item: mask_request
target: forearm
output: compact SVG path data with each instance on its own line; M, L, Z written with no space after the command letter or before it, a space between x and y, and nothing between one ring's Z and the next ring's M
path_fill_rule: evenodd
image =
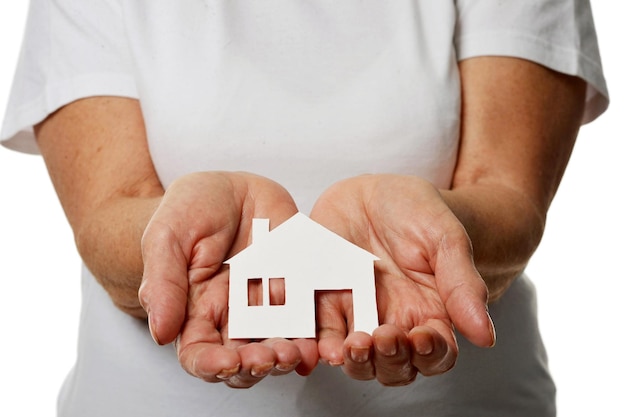
M462 85L462 105L461 141L457 163L450 191L441 192L449 206L465 227L473 244L475 263L491 292L490 300L497 299L524 268L540 241L547 213L569 159L583 114L586 86L582 80L553 71L528 61L502 57L478 57L460 62Z
M87 266L111 296L114 303L122 310L134 316L146 317L139 304L137 294L142 274L141 238L148 221L154 212L164 191L151 160L141 111L138 101L116 97L94 97L73 102L55 112L35 128L38 144L58 196L74 233L78 250Z
M88 215L74 231L77 248L87 267L107 292L116 306L126 313L139 318L145 318L146 314L139 303L137 294L141 282L143 271L143 264L141 250L141 239L146 226L161 200L161 197L119 197L109 201Z
M523 270L540 242L543 233L546 214L536 207L530 199L515 190L493 184L487 185L479 184L440 192L448 205L464 226L469 236L473 246L475 264L488 287L491 301L498 299Z

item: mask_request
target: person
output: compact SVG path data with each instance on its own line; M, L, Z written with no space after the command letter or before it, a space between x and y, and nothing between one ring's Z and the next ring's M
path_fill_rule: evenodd
M83 299L77 360L59 395L59 416L300 415L554 416L554 389L538 329L533 285L522 271L541 238L548 208L558 186L581 123L590 122L606 109L608 102L589 3L581 0L483 1L269 1L263 2L192 0L186 2L33 0L19 66L0 138L7 147L42 154L83 258ZM269 218L273 228L299 211L377 256L376 281L380 326L371 335L351 330L351 297L344 291L317 294L317 339L230 340L227 320L228 270L222 263L249 244L252 217Z

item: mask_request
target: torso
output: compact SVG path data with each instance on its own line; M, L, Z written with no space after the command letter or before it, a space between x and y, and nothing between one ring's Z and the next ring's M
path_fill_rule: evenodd
M307 212L318 195L330 184L345 177L378 172L419 175L444 188L450 185L459 142L460 88L453 38L456 20L455 1L267 1L262 2L197 0L174 2L144 0L124 3L126 25L151 152L158 173L165 186L184 173L208 170L243 170L270 177L290 190L301 210ZM234 390L192 378L181 369L172 347L156 347L145 325L118 311L87 270L83 270L84 298L78 361L60 397L61 415L241 416L410 415L449 416L551 416L554 387L545 368L545 360L533 315L533 289L521 278L491 311L497 326L514 329L513 337L502 337L497 348L488 351L475 348L459 337L462 352L456 369L442 377L418 378L418 382L402 388L384 388L375 381L353 381L336 369L320 366L308 379L294 375L267 379L251 390ZM504 308L511 298L522 309ZM495 401L491 399L497 389L502 391ZM529 399L523 408L518 401Z
M339 179L364 173L391 172L424 176L441 187L448 187L456 159L460 108L458 72L453 45L455 14L453 2L439 2L435 7L428 1L364 2L354 0L347 2L298 2L190 1L183 8L176 3L134 2L127 10L128 23L142 21L142 28L129 34L152 155L157 171L165 185L187 172L206 170L243 170L270 177L286 187L306 212L312 201L328 186Z

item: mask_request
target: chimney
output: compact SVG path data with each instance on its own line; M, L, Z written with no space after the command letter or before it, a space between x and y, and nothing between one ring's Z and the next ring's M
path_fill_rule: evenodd
M266 238L269 233L270 222L269 219L255 218L252 221L252 243L254 244L262 242Z

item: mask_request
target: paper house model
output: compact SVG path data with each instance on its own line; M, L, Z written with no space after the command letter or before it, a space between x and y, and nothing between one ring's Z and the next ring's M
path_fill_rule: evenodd
M374 263L378 258L320 225L303 214L298 213L270 231L268 219L253 219L252 232L252 244L224 263L230 264L229 293L229 335L230 339L245 338L310 338L316 336L315 307L315 292L319 290L352 290L354 325L355 331L364 331L370 334L378 325L374 271ZM270 289L275 284L284 292L277 302L270 300ZM262 291L261 302L249 299L249 290L255 285Z

